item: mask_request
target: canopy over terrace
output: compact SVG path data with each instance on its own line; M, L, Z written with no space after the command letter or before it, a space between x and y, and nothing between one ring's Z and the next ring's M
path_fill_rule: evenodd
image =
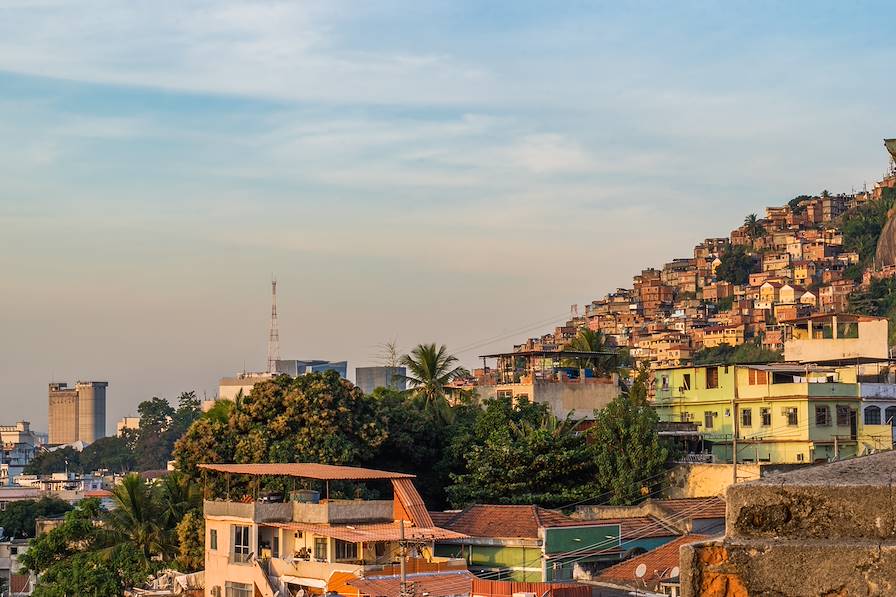
M539 379L547 379L559 370L568 368L563 366L565 361L577 361L579 365L594 364L600 362L606 363L615 370L619 354L615 351L587 351L554 349L552 350L522 350L510 352L482 355L478 356L483 360L483 368L486 369L486 359L497 359L498 383L519 383L521 376L530 374Z
M323 481L327 484L327 493L329 493L329 481L360 481L387 480L391 481L394 495L396 519L408 519L416 526L429 528L435 526L420 495L412 481L415 475L411 474L364 468L316 463L257 463L243 464L225 463L223 464L201 464L197 467L203 471L211 471L227 475L236 474L256 477L273 476L311 479Z

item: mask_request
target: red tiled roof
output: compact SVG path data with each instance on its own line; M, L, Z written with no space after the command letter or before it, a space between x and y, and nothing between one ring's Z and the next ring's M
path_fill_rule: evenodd
M198 468L217 472L258 476L286 476L326 480L363 480L386 479L411 479L416 475L356 467L331 465L316 463L256 463L254 464L199 464Z
M454 515L450 520L443 522L445 528L474 537L529 538L535 539L539 537L538 528L556 526L571 523L580 523L558 512L531 505L473 505Z
M652 500L655 504L677 516L681 516L691 519L701 519L724 518L726 514L726 508L725 501L719 497L708 497L704 498L694 498L662 499Z
M385 542L400 541L400 529L397 523L356 524L352 525L331 525L294 522L286 523L266 523L267 526L297 530L351 542ZM459 539L465 538L464 534L438 527L422 527L405 525L405 539L432 540Z
M429 513L431 518L436 526L444 527L457 515L462 511L458 510L453 510L451 511L430 511Z
M108 498L113 496L114 494L110 491L102 489L97 490L89 490L84 493L85 497L90 498Z
M634 573L640 564L644 564L648 570L642 580L649 586L654 585L659 581L671 578L671 569L680 565L679 550L682 545L703 540L705 536L697 535L685 535L648 552L602 570L594 580L607 582L633 584L641 582Z
M455 595L469 595L474 577L469 571L465 571L434 573L408 574L406 579L415 586L417 594L427 594L433 597L445 597ZM370 577L348 580L347 584L358 589L360 595L368 597L398 597L400 587L400 577L396 575L379 577Z

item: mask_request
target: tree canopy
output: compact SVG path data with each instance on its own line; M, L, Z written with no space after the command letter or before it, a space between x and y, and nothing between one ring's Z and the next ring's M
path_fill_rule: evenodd
M728 344L722 344L716 347L701 349L694 354L694 365L709 364L728 364L751 363L778 362L784 360L781 352L764 348L756 342L747 342L737 346L732 346Z
M30 500L14 501L7 504L5 509L0 512L0 525L3 529L3 536L17 538L30 538L35 536L36 526L36 518L41 517L54 517L62 515L72 509L68 503L55 497L43 497L38 500Z
M743 246L730 246L720 257L721 264L716 268L716 277L720 280L729 282L733 284L742 285L748 283L750 274L754 272L754 259L746 250Z

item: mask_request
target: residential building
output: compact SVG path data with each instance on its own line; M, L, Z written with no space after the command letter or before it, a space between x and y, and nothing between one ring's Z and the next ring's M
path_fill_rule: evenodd
M371 366L369 367L357 367L355 370L355 384L366 394L372 393L378 387L390 388L402 391L406 389L406 381L404 377L407 370L403 367Z
M320 490L298 489L285 494L267 494L252 498L241 493L204 500L205 540L205 596L210 597L271 597L304 591L306 595L338 592L345 595L357 595L343 588L353 579L393 578L399 571L399 542L406 540L413 542L412 556L407 563L408 573L453 574L467 569L464 560L434 556L434 541L464 538L462 534L436 527L413 483L413 475L361 468L305 463L281 464L204 464L199 467L206 474L243 477L252 480L281 478L286 483L296 482L305 487L315 486ZM358 483L391 489L391 499L329 499L330 483L341 485L344 489Z
M12 485L15 477L21 474L37 453L40 443L40 439L36 433L30 429L30 423L26 421L19 421L14 425L0 426L0 443L2 443L2 456L0 456L0 485Z
M561 419L571 416L576 419L593 419L595 409L602 409L619 394L618 377L616 373L608 375L596 375L590 363L597 359L611 364L616 357L615 353L603 353L572 351L555 349L551 350L525 350L481 356L482 359L497 359L497 367L484 372L477 380L476 390L481 399L507 397L547 404L554 415Z
M680 596L679 563L679 553L682 546L708 539L702 535L685 535L661 547L614 565L603 570L592 580L597 586L626 590L628 594L637 595L646 590L655 595L666 595L676 597Z
M745 327L742 325L732 325L728 326L709 326L702 329L702 342L704 348L713 348L725 344L732 346L737 346L743 344L745 339Z
M755 365L714 365L683 367L658 370L655 406L662 421L694 421L699 427L707 450L717 461L730 462L733 458L733 435L737 440L736 460L740 462L806 463L849 457L893 446L890 426L879 424L866 424L858 415L861 405L861 397L855 369L850 367L825 367L796 363L770 363Z
M19 558L26 552L31 539L1 537L0 542L0 577L4 582L5 588L2 594L6 596L16 597L31 594L34 586L34 579L31 575L22 573Z
M106 390L109 382L99 381L78 381L73 388L64 383L49 383L49 443L57 445L74 443L80 441L87 445L106 435Z
M140 417L128 416L119 420L116 426L116 437L122 437L127 430L135 431L139 429Z
M558 512L531 505L474 505L458 512L430 513L440 526L462 534L464 538L441 540L436 543L435 553L440 556L465 560L471 572L499 580L522 582L547 582L573 580L577 569L592 570L609 565L622 557L620 525L616 522L574 520Z
M877 361L886 361L889 357L888 334L888 322L886 318L842 313L819 314L787 321L780 322L785 334L784 349L784 360L788 361L818 363L841 362L854 362L858 359Z

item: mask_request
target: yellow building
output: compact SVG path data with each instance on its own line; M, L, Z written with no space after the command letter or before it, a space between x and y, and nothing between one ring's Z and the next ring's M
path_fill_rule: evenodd
M298 594L311 595L336 594L359 597L358 583L376 578L393 579L399 572L400 542L403 538L414 543L413 553L406 563L407 570L419 580L424 591L428 582L460 581L469 584L465 561L433 556L434 540L463 539L466 535L436 527L412 481L413 475L360 468L302 463L282 464L219 464L199 465L206 477L210 473L222 475L217 486L226 485L228 494L222 499L205 499L204 504L205 534L205 597L269 597ZM350 481L378 487L391 484L393 499L328 499L330 483L344 488ZM279 478L282 487L318 484L328 497L321 499L320 492L305 489L292 491L287 494L259 492L261 482Z
M737 326L712 326L704 328L703 333L702 342L704 348L713 348L725 344L732 346L737 346L743 344L745 339L745 329L743 325Z
M731 462L734 442L738 462L807 463L854 456L873 450L893 447L890 425L867 425L858 414L861 408L861 396L854 369L849 367L823 367L791 363L772 363L757 365L708 365L658 369L655 406L662 421L689 421L697 424L703 438L705 451L711 453L718 462Z

